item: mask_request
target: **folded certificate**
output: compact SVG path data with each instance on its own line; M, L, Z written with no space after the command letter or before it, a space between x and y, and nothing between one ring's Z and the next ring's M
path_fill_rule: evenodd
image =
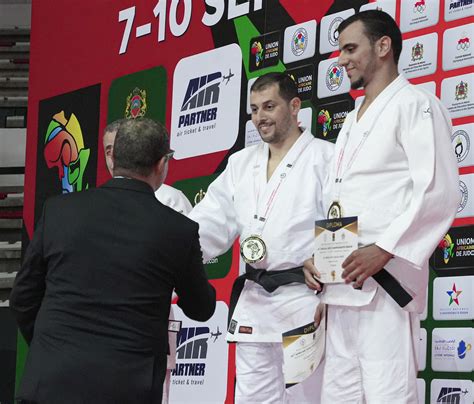
M284 364L283 368L285 383L287 387L301 382L311 375L316 369L320 363L323 357L325 349L325 321L324 314L318 327L315 327L314 323L310 323L302 327L288 331L282 335L283 339Z
M358 248L358 226L357 217L345 217L333 219L315 221L315 241L314 264L316 268L321 275L320 280L324 283L339 283L344 282L341 276L343 271L342 266L343 261L354 251Z

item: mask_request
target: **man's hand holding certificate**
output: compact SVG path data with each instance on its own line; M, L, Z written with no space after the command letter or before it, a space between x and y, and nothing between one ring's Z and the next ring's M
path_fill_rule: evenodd
M358 226L357 217L345 217L316 221L315 224L315 242L314 265L321 276L317 279L323 283L340 283L344 282L342 275L343 271L342 264L347 257L354 251L358 249Z

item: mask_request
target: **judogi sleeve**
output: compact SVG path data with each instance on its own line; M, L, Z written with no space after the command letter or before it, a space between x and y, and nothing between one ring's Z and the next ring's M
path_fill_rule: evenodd
M400 113L401 121L400 135L401 145L405 151L412 184L412 197L407 209L395 219L378 240L376 244L383 249L392 253L395 257L403 259L420 268L428 259L432 252L452 223L459 203L459 183L457 163L451 145L451 121L448 113L436 98L421 97L404 103L401 107Z
M33 237L26 251L22 266L16 277L10 297L10 307L15 317L20 331L29 345L33 337L35 321L45 293L45 279L47 271L47 264L44 258L43 251L43 240L44 218L46 209L44 209L41 217L38 223Z
M232 245L238 234L235 209L233 201L234 189L234 184L232 172L232 163L230 158L226 168L214 182L210 184L203 200L196 205L188 216L199 224L199 232L201 248L203 253L203 260L205 262L227 251Z

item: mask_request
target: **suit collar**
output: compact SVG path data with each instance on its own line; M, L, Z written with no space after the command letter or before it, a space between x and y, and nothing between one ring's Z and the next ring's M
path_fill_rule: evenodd
M101 186L108 188L115 188L131 190L133 191L154 194L152 187L148 184L146 182L134 179L126 178L112 178Z

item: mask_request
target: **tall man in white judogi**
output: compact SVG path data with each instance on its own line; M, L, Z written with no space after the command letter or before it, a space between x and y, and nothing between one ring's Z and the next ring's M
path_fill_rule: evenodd
M339 27L340 64L345 67L353 89L363 87L366 95L362 104L348 115L337 139L331 175L332 195L328 202L329 216L358 217L359 233L359 249L351 253L342 264L345 284L326 284L320 300L328 304L328 320L326 362L323 380L322 403L417 403L417 346L419 342L419 315L425 305L428 277L428 258L453 221L459 200L457 163L450 147L451 123L448 113L436 97L408 83L396 70L402 44L401 33L394 20L384 12L372 10L359 13L342 22ZM315 279L320 275L309 259L305 264L305 277L309 287L320 291L321 287Z
M247 275L255 275L258 270L266 270L263 276L301 266L307 254L311 254L313 247L314 221L324 216L322 201L323 184L327 179L328 169L333 147L330 143L314 138L310 131L299 127L297 118L301 103L294 81L287 74L271 73L257 79L251 88L250 99L253 122L258 130L263 142L240 151L230 156L226 169L209 187L205 197L188 216L200 224L200 239L204 260L208 260L228 250L235 240L240 236L241 250L247 263ZM304 284L292 282L269 292L256 281L246 280L231 319L226 340L236 342L236 383L235 399L237 403L283 403L288 401L282 369L283 358L282 333L313 322L314 307L320 301ZM298 402L312 402L316 393L308 385L309 396L299 396ZM298 278L304 282L301 268L288 275L289 279Z

